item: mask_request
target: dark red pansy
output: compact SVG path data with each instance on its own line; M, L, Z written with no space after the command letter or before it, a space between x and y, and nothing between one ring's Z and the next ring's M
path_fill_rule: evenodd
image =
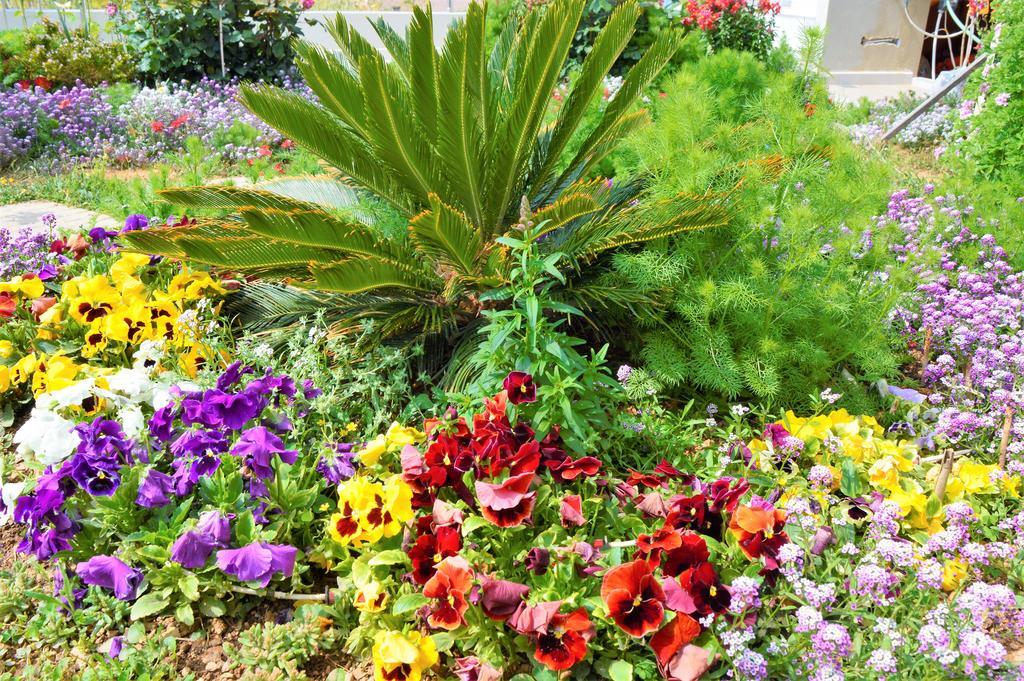
M688 529L697 530L706 530L708 525L707 520L708 515L706 498L702 495L698 494L690 497L682 496L676 496L670 500L670 510L666 520L666 524L678 530Z
M418 584L425 584L436 572L435 566L445 558L456 555L461 550L461 537L457 526L438 527L432 532L421 534L407 552L413 565L412 577L414 582Z
M472 585L473 573L465 559L459 556L454 556L445 559L437 565L435 574L428 580L423 589L423 595L433 600L427 616L427 622L431 627L451 631L465 624L464 615L469 606L467 595Z
M685 570L679 575L677 583L669 583L673 580L666 581L665 588L668 607L679 612L703 615L726 612L731 601L731 594L722 584L713 566L706 562Z
M662 570L664 575L673 577L690 568L708 561L710 554L705 539L697 533L691 532L685 532L680 535L680 545L668 550L662 557Z
M649 563L642 559L614 567L606 573L602 581L601 596L613 620L627 633L635 637L641 637L658 628L664 619L664 608L665 594Z
M591 477L597 474L601 466L600 460L592 456L586 456L574 460L569 455L559 460L548 459L545 464L550 471L552 476L557 482L564 483L572 482L580 477Z
M740 498L749 490L749 484L744 478L734 478L726 476L714 481L703 490L706 497L710 500L709 509L715 513L726 511L731 513L735 510Z
M735 536L740 547L748 558L754 559L763 558L767 569L772 570L777 568L777 555L782 546L790 542L784 529L786 522L786 515L784 511L776 509L771 503L756 496L750 504L739 506L730 518L729 529Z
M494 525L505 528L519 526L531 516L537 493L528 491L535 476L531 471L520 475L511 477L501 483L489 483L476 480L475 487L482 516Z
M687 475L670 464L666 459L662 459L655 467L652 472L670 479L675 479L687 477Z
M536 388L531 375L520 371L513 371L508 374L503 383L503 389L507 393L508 399L512 404L531 403L536 401Z
M541 602L531 606L524 601L519 606L507 620L508 625L516 632L527 636L533 636L547 631L548 626L561 607L562 601Z
M657 492L650 492L648 493L639 495L634 502L637 509L643 513L648 517L667 518L669 512L669 508L662 495Z
M534 658L539 662L552 671L563 671L571 668L583 659L587 653L587 642L595 635L595 630L584 608L579 608L571 613L565 614L554 614L547 626L547 630L537 636Z
M479 604L485 615L492 620L501 621L507 620L523 604L530 591L529 586L511 581L493 579L487 576L481 576L480 581L481 586Z

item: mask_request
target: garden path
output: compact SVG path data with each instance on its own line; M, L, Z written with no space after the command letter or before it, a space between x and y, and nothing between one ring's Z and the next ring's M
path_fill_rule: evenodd
M41 217L51 212L56 218L56 224L66 227L119 227L116 220L109 216L88 210L64 205L49 201L37 200L0 206L0 226L11 228L27 227L40 230L45 230Z

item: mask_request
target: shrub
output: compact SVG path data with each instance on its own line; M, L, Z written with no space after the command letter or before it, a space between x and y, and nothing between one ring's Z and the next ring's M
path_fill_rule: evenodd
M686 15L683 20L686 25L695 25L702 31L710 52L715 53L728 49L750 52L763 62L767 59L774 43L774 17L780 10L779 4L770 0L688 0L686 4Z
M124 44L104 41L100 39L97 31L87 32L81 29L66 29L44 18L42 22L25 32L23 49L9 60L5 67L4 83L9 85L19 80L33 80L41 76L54 85L73 86L79 81L87 85L94 85L129 80L135 76L135 60Z
M291 66L293 58L292 39L299 35L298 27L301 3L288 0L205 0L198 2L175 0L169 4L140 3L117 15L116 30L128 45L136 60L139 73L147 80L197 80L204 77L236 77L251 80L272 80L280 78Z
M994 27L987 37L986 51L990 60L970 81L960 108L960 150L982 176L998 179L1006 183L1015 196L1024 194L1024 126L1020 125L1024 117L1024 4L1010 0L993 3L993 17Z
M636 157L633 172L652 175L651 190L664 197L681 191L730 193L737 199L737 214L728 226L615 255L611 281L623 280L665 303L628 325L638 331L636 351L646 371L633 380L652 374L664 387L683 393L695 388L729 397L746 395L770 402L783 397L793 404L816 392L844 369L857 377L872 378L891 374L898 364L885 335L885 317L896 295L894 283L878 279L884 247L873 242L885 237L861 226L886 206L888 173L880 163L866 161L835 124L828 107L806 108L802 88L794 76L769 73L750 55L726 51L682 70L668 85L655 107L656 122L647 134L633 136L627 147ZM840 389L851 399L855 391Z

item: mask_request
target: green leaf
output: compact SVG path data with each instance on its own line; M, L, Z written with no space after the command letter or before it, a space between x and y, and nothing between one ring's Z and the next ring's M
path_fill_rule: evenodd
M426 605L430 602L429 598L420 593L411 593L402 596L395 601L392 608L393 614L398 615L411 611L416 610Z
M856 463L850 457L844 457L841 463L841 476L840 489L847 497L857 497L861 495L862 487Z
M175 617L178 621L187 626L191 626L194 622L194 613L191 605L187 603L181 603L175 610Z
M234 526L236 543L242 546L247 545L255 541L257 537L255 523L252 511L248 510L237 516Z
M406 563L407 559L407 554L403 551L399 549L392 549L379 552L371 558L368 563L371 566L393 565Z
M188 573L178 580L178 587L180 591L189 601L198 601L200 596L199 589L199 582L197 577L192 573Z
M465 519L465 520L462 526L462 532L463 536L467 536L477 529L477 528L486 526L490 523L486 519L478 515L474 515Z
M130 616L131 620L136 620L151 616L165 609L169 604L169 599L165 596L155 593L150 593L144 595L135 601L131 609Z
M227 609L225 604L220 599L209 596L205 596L199 603L199 609L202 614L207 617L220 617L226 614Z
M630 663L623 660L617 660L611 664L608 669L609 676L612 681L632 681L633 677L633 667Z

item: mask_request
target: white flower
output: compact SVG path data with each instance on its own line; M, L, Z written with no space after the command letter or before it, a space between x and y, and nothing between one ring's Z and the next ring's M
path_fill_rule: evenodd
M74 430L74 423L49 410L37 406L33 409L30 417L17 432L12 440L19 445L18 451L23 455L32 453L38 461L47 466L56 466L72 455L80 443L80 436Z
M139 406L132 403L121 408L118 413L118 418L126 435L131 438L136 438L143 433L145 426L145 418Z
M23 482L16 482L12 483L0 483L0 499L2 502L0 506L6 510L0 511L0 526L4 525L11 519L17 498L21 496L25 483Z

